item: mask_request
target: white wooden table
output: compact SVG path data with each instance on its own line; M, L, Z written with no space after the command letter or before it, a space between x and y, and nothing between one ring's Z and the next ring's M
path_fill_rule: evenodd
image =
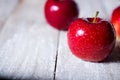
M114 49L113 53L108 57L105 62L98 63L88 62L82 60L75 57L68 48L66 36L67 31L59 31L53 28L48 24L47 23L44 17L44 5L46 1L47 0L0 0L0 79L28 79L35 80L35 79L42 80L54 80L52 79L61 80L120 80L120 49L119 47ZM79 17L90 17L94 16L94 15L97 10L100 12L99 17L101 17L107 20L110 20L111 12L112 14L113 9L119 5L120 5L120 0L75 0L77 3L79 7L80 11L80 13Z

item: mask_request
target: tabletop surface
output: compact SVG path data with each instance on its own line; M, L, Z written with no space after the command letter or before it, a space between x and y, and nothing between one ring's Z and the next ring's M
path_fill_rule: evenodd
M118 47L115 48L110 56L103 62L97 63L84 61L80 59L79 59L73 55L72 54L68 47L66 37L67 31L59 31L51 27L46 21L44 15L44 5L46 1L47 0L0 0L0 79L27 79L36 80L34 79L41 80L120 80L120 48ZM120 5L120 0L75 0L75 1L78 5L80 13L79 11L79 17L90 17L94 16L94 15L97 10L100 12L99 17L103 18L106 20L110 21L110 19L112 12L116 7Z

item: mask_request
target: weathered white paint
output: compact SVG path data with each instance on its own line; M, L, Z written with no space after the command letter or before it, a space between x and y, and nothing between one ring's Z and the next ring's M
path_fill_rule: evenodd
M47 24L44 18L43 12L44 6L43 6L45 2L44 0L32 0L30 1L22 1L18 9L8 20L4 26L3 30L1 31L0 38L0 76L11 77L9 78L20 79L53 79L53 75L55 60L55 58L57 47L58 31L50 27L51 26Z
M87 62L80 59L79 59L73 55L72 54L68 47L67 42L67 32L63 31L60 31L60 37L59 35L59 31L50 27L50 25L46 23L46 21L44 17L44 5L46 1L47 0L21 0L21 1L18 7L14 13L13 12L9 18L9 14L14 10L8 6L6 5L8 4L14 8L14 7L17 2L14 2L17 0L0 0L0 6L5 6L4 7L0 7L0 17L2 17L0 20L5 23L0 33L0 78L3 77L8 77L11 79L32 79L49 80L53 79L53 75L55 63L55 59L57 51L58 49L58 55L56 73L56 80L118 80L120 79L119 74L120 76L120 49L116 48L106 61L106 62L99 63ZM79 17L93 17L95 14L96 10L100 11L99 17L101 17L107 20L109 20L113 9L120 4L119 0L113 1L115 0L74 0L76 1L78 5L80 10L80 14ZM8 3L4 2L6 1L10 3ZM9 19L6 21L7 17Z

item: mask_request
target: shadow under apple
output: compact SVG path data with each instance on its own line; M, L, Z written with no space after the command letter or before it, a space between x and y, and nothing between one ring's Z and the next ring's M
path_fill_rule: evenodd
M1 76L0 74L0 80L51 80L51 78L44 77L42 78L35 78L31 77L20 79L22 78L16 78L18 77L14 78L6 76Z
M116 46L112 52L103 62L107 63L108 62L120 62L120 46Z

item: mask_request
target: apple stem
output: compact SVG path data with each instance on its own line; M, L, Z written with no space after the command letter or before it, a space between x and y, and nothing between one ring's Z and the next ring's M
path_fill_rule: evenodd
M99 11L96 11L96 14L93 20L93 23L96 23L96 19L99 13Z

